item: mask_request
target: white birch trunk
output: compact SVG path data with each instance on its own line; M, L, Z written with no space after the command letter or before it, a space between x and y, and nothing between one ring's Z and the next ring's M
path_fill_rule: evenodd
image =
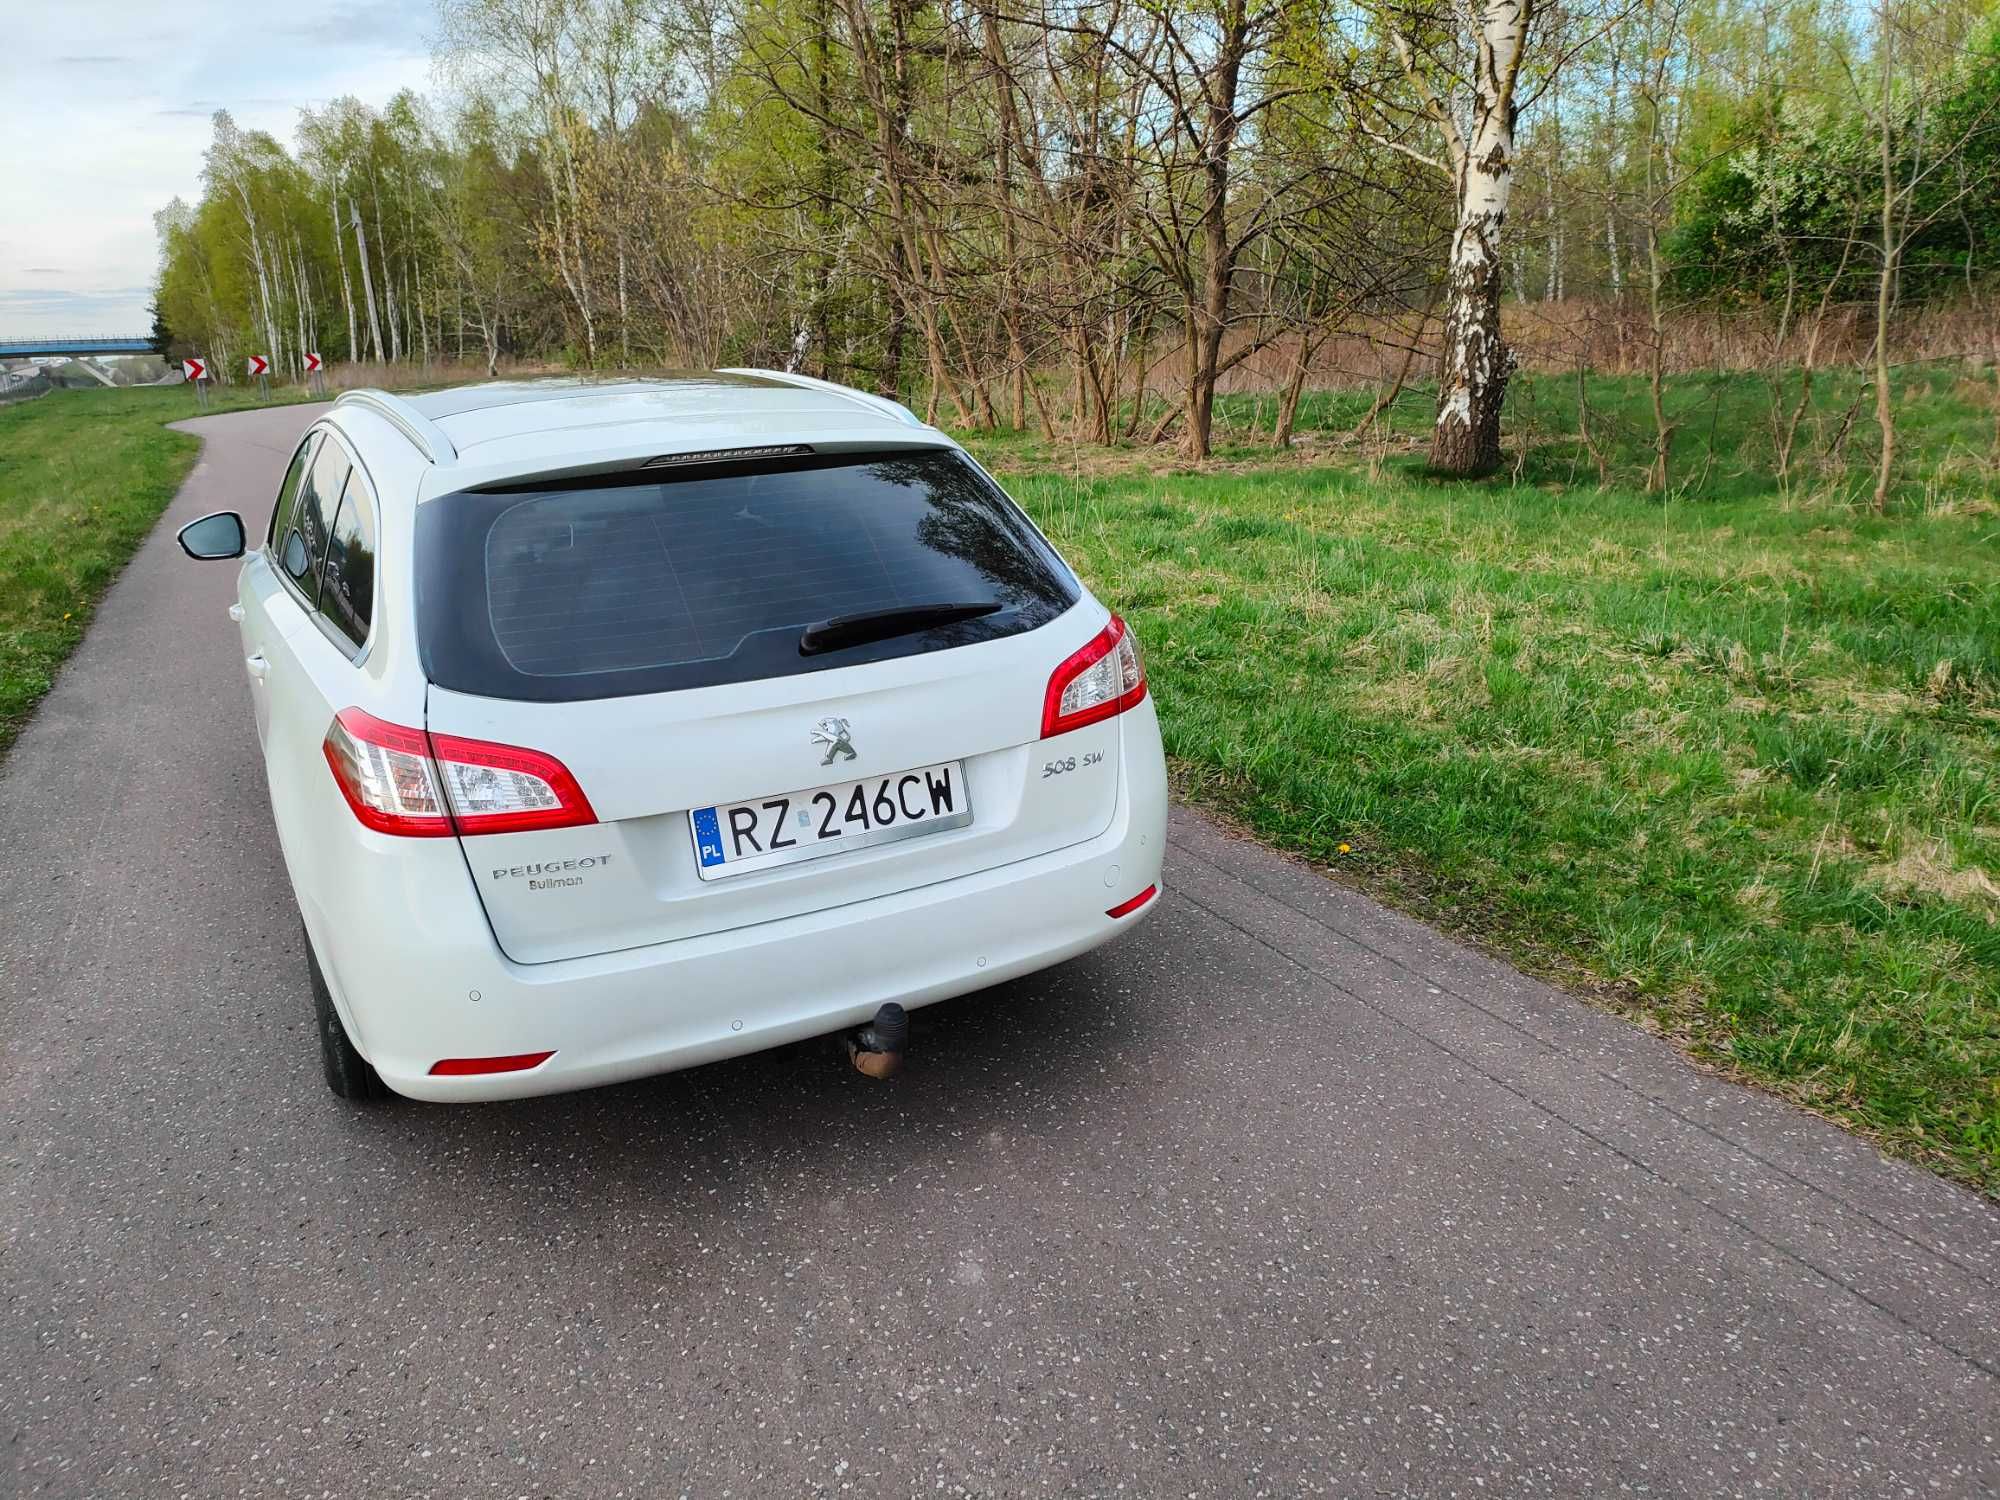
M297 342L295 373L302 373L304 351L310 348L308 323L309 305L304 264L295 232L291 261Z
M344 249L344 232L339 218L337 197L330 193L329 210L341 281L347 329L347 355L350 360L358 359L361 352L357 346L356 309Z
M413 252L412 272L413 302L413 316L422 365L427 369L431 362L430 326L428 303L420 258L416 258ZM412 245L414 251L415 237L412 232Z
M278 341L269 273L258 221L251 207L249 197L242 184L236 183L239 199L243 207L250 238L251 255L258 288L262 331L272 358L276 359Z
M396 276L388 258L386 237L382 233L382 219L378 196L375 201L377 225L377 241L376 252L382 268L383 297L384 301L383 316L389 330L389 359L393 363L401 364L403 356L403 332L399 319L399 312L396 294Z
M1543 214L1547 260L1545 271L1544 302L1556 302L1560 296L1560 280L1561 236L1555 220L1553 178L1549 184L1549 194L1545 201Z
M1622 298L1624 287L1619 245L1616 230L1616 199L1619 163L1617 148L1619 123L1618 114L1620 60L1614 44L1611 66L1607 114L1609 145L1606 162L1607 192L1605 211L1605 227L1610 289L1614 299Z
M1531 0L1485 0L1474 13L1478 31L1469 130L1448 132L1457 182L1458 213L1448 264L1439 410L1433 436L1431 465L1448 473L1468 475L1486 472L1498 464L1500 409L1516 360L1500 335L1499 308L1502 280L1501 239L1510 200L1515 153L1514 90L1528 31Z
M355 234L369 325L377 364L383 363L384 352L364 224L351 197L347 202Z
M626 251L621 233L617 249L617 296L620 325L620 335L621 367L630 368L629 312L627 282L628 276Z

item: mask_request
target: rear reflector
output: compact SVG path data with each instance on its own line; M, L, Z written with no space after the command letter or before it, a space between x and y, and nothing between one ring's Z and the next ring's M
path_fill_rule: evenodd
M437 1062L428 1070L432 1076L470 1076L522 1071L536 1067L554 1055L553 1051L538 1052L494 1057L446 1059Z
M1158 889L1156 885L1150 885L1133 897L1108 910L1106 916L1113 918L1120 918L1137 910L1152 900L1157 894Z
M1147 687L1136 643L1124 621L1114 614L1105 629L1056 668L1047 686L1041 737L1047 738L1095 723L1126 711L1145 699Z
M574 777L560 761L541 752L403 727L350 707L342 710L328 728L323 748L334 778L358 821L375 831L402 836L470 835L595 824L594 811Z

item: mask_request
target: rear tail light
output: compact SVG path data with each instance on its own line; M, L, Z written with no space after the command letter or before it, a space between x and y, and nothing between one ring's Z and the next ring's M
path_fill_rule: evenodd
M351 707L341 711L329 727L322 747L335 779L356 818L365 826L382 833L418 837L449 836L453 831L424 732L395 725Z
M1045 697L1042 738L1049 738L1114 716L1138 704L1146 696L1146 682L1136 643L1123 620L1115 614L1102 632L1061 664L1051 676Z
M377 832L416 837L480 834L592 824L597 818L576 780L557 759L539 752L392 725L353 707L341 710L327 731L323 749L335 779L357 820Z
M593 809L573 776L560 761L541 752L435 733L430 737L452 812L462 834L494 833L592 824L597 821Z

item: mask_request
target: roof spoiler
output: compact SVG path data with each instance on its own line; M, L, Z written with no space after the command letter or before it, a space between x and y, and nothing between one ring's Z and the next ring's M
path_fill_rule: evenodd
M350 405L371 411L396 428L436 467L455 464L458 455L456 448L438 426L409 402L382 390L371 388L347 390L336 398L334 406Z
M756 378L816 391L843 398L914 427L926 426L909 408L888 398L832 382L789 372L749 367L722 368L718 373Z

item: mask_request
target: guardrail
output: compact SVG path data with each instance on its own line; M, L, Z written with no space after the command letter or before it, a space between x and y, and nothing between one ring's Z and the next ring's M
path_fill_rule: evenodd
M7 405L44 396L57 385L44 373L36 372L32 374L14 375L0 373L0 405Z

